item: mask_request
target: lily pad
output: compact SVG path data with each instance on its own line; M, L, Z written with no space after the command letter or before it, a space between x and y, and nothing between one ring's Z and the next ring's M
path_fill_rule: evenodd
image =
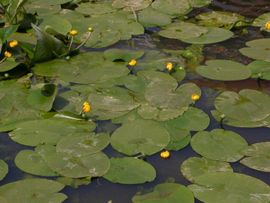
M248 57L253 59L260 60L269 61L270 63L270 39L266 38L262 38L264 39L258 39L247 42L246 45L247 47L239 49L240 53Z
M1 160L0 161L0 180L3 180L8 173L9 168L8 167L7 163L5 161Z
M100 151L106 147L109 143L110 139L109 135L105 133L94 134L94 133L90 134L88 133L84 135L73 136L75 135L67 136L63 137L57 144L56 149L57 152L61 152L69 154L76 157L79 156L88 155L96 153Z
M0 196L7 202L19 203L20 202L30 202L49 203L47 202L59 203L63 202L67 197L66 195L62 193L58 193L59 191L63 189L64 185L58 182L52 180L42 179L25 179L23 180L22 180L6 184L0 187Z
M111 138L111 144L113 148L122 153L129 155L135 155L139 153L146 155L151 155L161 150L166 147L170 140L169 134L165 128L158 123L154 121L148 120L144 120L136 120L129 123L125 123L119 128L114 132Z
M125 11L134 11L141 10L148 7L152 2L152 0L113 0L112 5L115 8L119 9L123 9Z
M52 30L63 35L65 35L72 29L72 25L71 24L68 20L64 19L57 15L50 15L42 17L42 21L40 25L38 26L41 27L44 31L48 31Z
M42 157L51 169L61 175L72 178L95 177L103 176L110 168L110 162L108 157L104 153L100 152L94 154L73 156L69 154L61 152L57 152L54 146L47 145L43 145L36 148L36 150Z
M220 129L215 129L210 132L204 131L203 131L196 133L192 138L191 143L192 149L198 153L199 154L205 157L213 160L231 162L235 162L242 158L244 155L243 156L243 151L248 145L245 139L243 138L238 134L232 131L227 131Z
M252 74L251 77L254 78L259 78L265 80L270 80L270 62L264 61L254 61L250 63L249 63L247 67L251 70Z
M269 156L270 150L270 142L260 142L262 143L257 143L253 144L247 148L244 152L245 156L248 156L239 162L250 168L260 171L266 172L270 172L270 160Z
M196 157L191 157L183 162L180 169L185 178L187 178L190 182L194 182L196 178L207 173L218 172L233 172L233 170L229 163L224 162L220 161L211 160L203 157L202 158Z
M119 61L128 62L133 59L137 59L143 56L144 55L144 51L139 51L123 49L118 49L114 48L116 49L109 49L104 52L104 57L109 60L113 62L115 61Z
M164 13L173 16L179 16L187 14L190 10L191 12L191 7L189 1L185 0L155 0L152 4L152 8L153 8L158 11L162 13Z
M0 73L3 72L5 72L13 69L19 65L19 63L14 60L16 59L12 58L7 58L6 60L0 63Z
M76 9L75 9L76 11L85 15L101 15L103 14L115 12L116 10L117 9L113 8L110 2L86 2L84 3L80 3Z
M251 72L249 68L248 68L244 65L240 63L229 60L208 60L204 66L200 66L196 68L196 72L200 75L206 78L214 80L226 81L243 80L248 78L251 76Z
M153 192L148 193L144 194L138 194L133 197L132 200L133 203L194 203L194 197L191 191L186 187L182 185L174 183L165 183L157 185L156 185L153 191Z
M23 171L34 175L43 176L58 176L58 174L56 173L50 168L48 166L41 156L36 152L31 150L22 150L16 155L15 162L16 166Z
M270 191L270 187L265 183L253 177L242 174L229 172L214 172L210 173L207 173L194 179L196 184L189 185L188 188L192 190L195 197L201 201L206 203L219 202L223 202L238 203L242 202L248 203L261 202L261 203L270 201L270 196L269 198Z
M24 145L32 146L36 146L42 144L50 144L55 145L63 136L72 135L80 135L83 133L89 132L95 128L95 124L93 122L79 121L69 119L55 118L50 119L38 120L24 122L17 125L15 130L9 133L11 139L14 141Z
M127 184L138 184L148 182L150 182L154 180L156 176L156 172L153 166L146 162L142 160L131 157L126 157L122 158L110 158L111 166L109 170L105 175L104 178L114 183Z
M248 89L243 89L237 94L236 92L226 91L222 93L216 98L215 102L215 106L218 112L219 112L225 116L224 123L228 124L232 124L233 126L246 127L267 126L269 125L270 109L269 111L270 105L270 96L259 91Z
M253 22L252 25L258 27L262 27L260 28L266 31L269 31L265 29L265 25L269 20L270 22L270 13L268 12L269 13L264 13L256 18Z

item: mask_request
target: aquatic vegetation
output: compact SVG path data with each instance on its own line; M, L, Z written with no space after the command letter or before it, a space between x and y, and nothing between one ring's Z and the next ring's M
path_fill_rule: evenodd
M270 69L270 41L269 37L270 23L270 14L260 7L255 15L234 10L254 3L241 1L229 1L233 6L226 7L225 1L198 0L86 0L82 1L66 0L1 0L0 6L0 130L3 134L0 149L2 156L0 162L0 202L29 202L33 203L62 202L66 200L66 191L70 197L69 201L89 202L176 203L193 203L198 200L206 203L219 202L240 203L269 202L270 188L265 174L270 173L269 138L256 134L260 130L267 135L270 125L270 98L269 91ZM83 190L68 189L60 193L64 186L77 188L84 184ZM259 1L253 5L266 5Z

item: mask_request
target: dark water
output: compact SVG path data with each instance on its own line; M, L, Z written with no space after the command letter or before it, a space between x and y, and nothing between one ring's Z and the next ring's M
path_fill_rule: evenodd
M154 182L138 185L123 185L111 183L102 178L94 179L91 184L77 188L66 187L63 191L69 197L64 203L106 203L110 200L114 203L130 203L133 195L139 191L148 191L157 184L167 182L175 182L186 185L191 184L180 174L180 166L182 162L190 157L198 156L189 146L177 152L172 152L171 158L166 160L161 159L158 154L148 157L147 161L153 165L157 171L157 177ZM218 95L221 90L228 90L237 91L244 88L257 89L270 94L270 82L263 81L259 87L256 80L248 80L237 82L227 82L211 81L201 78L190 73L184 82L191 81L199 85L203 92L201 100L195 105L207 112L211 119L211 123L207 130L210 130L221 127L211 116L210 112L213 108L213 104L214 98ZM266 37L266 34L261 33L258 28L248 28L248 34L242 35L236 32L236 37L225 42L205 46L204 51L205 59L213 59L215 58L235 60L245 64L249 63L251 60L241 55L238 51L239 48L244 47L245 42L254 39ZM263 13L270 11L270 0L258 0L254 1L250 0L230 0L228 1L214 1L211 7L203 8L193 11L190 15L196 15L201 12L209 11L211 9L237 12L248 17L253 18ZM113 47L127 48L156 49L182 49L188 45L176 40L171 40L158 37L151 33L156 29L149 29L145 35L135 37L128 42L121 42ZM11 141L7 134L1 134L0 139L0 159L4 159L8 163L10 170L6 178L1 183L1 185L30 176L17 169L13 161L17 153L21 150L27 148ZM270 141L270 128L237 128L224 126L224 128L238 133L247 140L249 144L266 141ZM232 163L234 171L250 175L259 179L270 185L270 177L269 173L259 172L248 168L238 163ZM104 122L99 124L98 130L110 129L111 130L117 127L109 123ZM112 157L118 154L110 146L105 149L105 153Z

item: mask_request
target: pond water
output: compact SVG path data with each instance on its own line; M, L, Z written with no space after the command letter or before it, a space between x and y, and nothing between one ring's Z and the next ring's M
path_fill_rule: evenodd
M93 178L91 184L87 185L83 185L77 188L65 187L62 192L69 197L63 202L68 203L130 203L133 196L138 192L149 192L156 184L167 182L174 182L189 186L190 182L180 173L180 165L186 160L191 157L200 157L189 145L178 151L171 151L171 155L169 159L161 159L159 153L146 157L145 160L151 164L156 169L157 175L154 181L142 184L128 185L113 183L103 178ZM211 115L211 110L215 109L214 104L215 98L223 91L239 91L242 89L252 89L260 91L270 95L270 81L264 80L249 79L238 81L230 81L226 82L206 79L198 75L191 69L187 73L186 77L181 83L193 82L201 88L202 96L195 106L201 109L209 115L210 119L210 124L206 130L210 131L217 128L222 128L233 131L241 135L249 144L270 141L270 128L265 127L249 128L241 128L225 125L221 126ZM203 49L204 60L219 59L233 60L244 64L248 64L253 60L245 56L241 55L238 49L245 47L245 43L251 40L258 39L270 36L270 34L262 33L259 27L246 27L248 33L241 35L242 30L234 30L236 37L219 43L205 45ZM225 1L219 0L214 0L211 5L193 10L188 16L191 17L207 11L216 10L235 12L247 17L253 19L262 14L270 11L270 2L266 0L249 1L239 0L229 0ZM108 48L131 49L156 50L168 49L173 50L185 49L189 45L179 40L169 39L161 37L156 34L157 28L148 28L145 34L134 37L127 41L121 41ZM33 148L18 144L12 141L7 133L1 133L0 140L0 158L6 161L9 166L9 172L5 179L0 182L0 186L11 182L32 176L18 169L14 163L14 160L18 152L24 149L31 149ZM254 170L237 162L231 164L234 171L255 177L270 185L270 177L269 172L262 172ZM111 134L121 125L116 125L109 121L99 121L95 132L101 132L105 131ZM110 157L119 156L119 153L114 150L110 145L103 151ZM86 52L95 50L102 51L105 49L82 48ZM193 135L197 132L190 132ZM199 203L201 201L195 200Z

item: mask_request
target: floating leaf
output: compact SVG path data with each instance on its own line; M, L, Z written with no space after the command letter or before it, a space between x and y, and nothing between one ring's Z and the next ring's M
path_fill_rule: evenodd
M42 144L50 144L55 145L63 136L72 135L79 135L83 133L89 132L95 128L95 124L93 122L79 121L67 119L59 118L53 118L51 119L37 120L24 122L17 125L15 130L10 133L9 134L12 140L21 144L31 146L36 146Z
M0 160L0 180L3 180L7 174L9 170L8 166L6 162L2 160Z
M246 44L247 47L239 49L240 53L248 57L253 59L260 60L269 61L270 63L270 39L266 38L262 38L264 39L258 39L250 41L249 40Z
M186 187L182 185L174 183L164 183L162 184L156 185L153 191L154 192L143 194L138 194L133 197L132 200L133 203L194 203L194 197L191 191Z
M129 155L135 155L141 153L147 155L151 155L161 150L166 147L170 140L170 136L166 129L156 122L148 120L144 120L136 120L129 123L125 123L119 128L114 132L111 138L111 144L113 148L122 153Z
M192 138L191 143L192 149L198 153L199 154L207 158L220 161L232 162L236 162L244 156L242 151L248 146L248 145L244 138L243 138L238 134L231 131L227 131L220 129L215 129L210 132L204 131L203 131L196 133Z
M189 1L185 0L155 0L152 4L152 8L153 8L158 11L162 13L163 13L174 16L178 16L187 14L190 10L191 12L191 7Z
M118 49L114 48L116 49L109 49L104 52L104 57L109 60L113 62L115 61L119 61L128 62L133 59L137 59L143 56L144 54L144 52L142 51L138 51L123 49Z
M207 159L203 157L202 158L196 157L191 157L183 162L180 169L185 178L192 182L198 177L207 173L218 172L233 172L233 170L229 163L224 162Z
M0 63L0 73L3 72L5 72L13 69L19 65L19 63L14 60L16 59L12 58L7 58L6 60Z
M127 184L138 184L148 182L150 182L154 180L156 176L156 172L152 165L142 160L131 157L126 157L122 158L110 158L111 166L109 170L105 175L104 178L114 183Z
M68 20L64 19L57 15L50 15L42 17L42 21L40 25L39 25L44 31L48 31L52 29L53 30L60 34L65 35L72 29L72 25L71 24Z
M112 6L115 8L119 9L123 9L125 11L134 11L141 10L148 7L152 2L152 0L113 0Z
M249 68L248 68L244 65L240 63L228 60L208 60L207 62L206 60L206 65L197 67L196 70L197 73L206 78L214 80L226 81L243 80L248 78L251 76L251 72Z
M210 173L207 173L194 179L196 184L189 185L188 188L192 190L196 198L203 202L207 203L218 202L222 202L239 203L241 202L250 203L259 202L257 203L269 202L270 200L269 193L270 195L270 187L265 183L253 177L242 174L229 172L214 172Z
M88 2L84 3L80 3L76 9L75 9L76 11L85 15L100 15L115 12L116 9L112 7L112 6L110 2Z
M58 182L52 180L42 179L26 179L22 180L6 184L0 187L0 196L7 202L19 203L20 202L30 202L49 203L47 202L60 203L62 202L68 197L62 193L58 193L58 191L62 190L64 186L64 185Z
M254 78L259 78L265 80L270 80L270 62L264 61L254 61L250 63L249 63L247 67L251 70L252 74L251 77Z
M265 25L269 20L270 22L270 13L268 12L269 13L264 13L256 18L253 22L252 25L257 27L261 27L261 29L262 29L269 32L269 30L265 29Z
M244 152L244 153L247 157L241 160L240 162L246 166L253 169L260 171L266 172L270 172L270 160L269 156L270 150L270 142L260 142L262 143L257 143L253 144L247 148Z

